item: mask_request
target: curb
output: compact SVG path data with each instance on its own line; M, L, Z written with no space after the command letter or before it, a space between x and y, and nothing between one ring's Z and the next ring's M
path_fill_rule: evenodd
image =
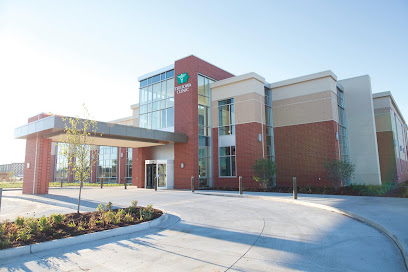
M169 213L163 210L162 216L151 221L141 223L134 225L107 230L86 234L55 240L48 241L40 243L22 246L21 247L11 248L0 250L0 260L31 254L47 250L70 246L113 237L142 231L151 228L155 228L165 221L169 218Z
M250 198L266 200L270 201L283 202L295 204L311 207L317 208L341 214L368 225L382 232L394 241L401 253L407 270L408 272L408 249L406 249L397 236L388 229L372 220L360 215L347 211L321 204L313 203L300 200L295 200L279 198L275 198L264 196L240 195L227 194L219 193L214 193L196 192L196 194L215 196L231 197L246 198Z

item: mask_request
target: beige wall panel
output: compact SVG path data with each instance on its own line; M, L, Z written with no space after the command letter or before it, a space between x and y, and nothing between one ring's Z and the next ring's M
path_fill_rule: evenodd
M332 91L332 92L336 93L336 81L331 77L326 77L312 80L298 83L284 86L272 89L272 100L274 101L312 94L328 91Z
M252 93L256 93L260 95L264 95L264 84L256 79L250 77L249 79L213 88L211 88L212 101L216 101L247 94Z
M272 102L273 107L286 105L288 104L292 104L313 100L317 100L325 98L333 97L335 94L331 91L324 91L322 92L316 93L295 97L293 97L285 99L277 100ZM272 97L274 94L274 92L272 92Z
M391 115L388 111L388 113L379 113L375 114L375 120L376 130L377 132L392 131Z
M282 106L276 107L273 106L273 119L274 127L278 127L285 126L302 124L332 120L338 121L338 117L333 115L333 106L334 100L330 97L317 100L306 101L301 103L290 104Z
M381 181L377 142L375 123L373 99L372 100L371 81L369 76L362 76L338 81L344 88L345 106L347 122L347 128L349 147L349 155L350 161L356 165L355 173L352 182L356 184L380 185Z
M375 98L373 99L373 103L374 109L387 108L391 108L391 99L388 97L378 97L380 98Z
M265 116L265 112L264 97L256 93L243 94L245 95L229 97L230 98L234 98L235 112L235 124L240 124L244 123L255 122L264 123ZM212 127L218 127L218 101L212 101Z

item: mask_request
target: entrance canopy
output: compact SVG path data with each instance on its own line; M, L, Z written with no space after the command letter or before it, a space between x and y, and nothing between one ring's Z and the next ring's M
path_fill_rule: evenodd
M97 122L97 135L95 141L91 144L95 145L112 146L134 148L164 145L170 143L186 143L189 138L184 134L141 128L104 122ZM15 129L15 139L26 139L35 135L50 139L55 142L59 142L66 138L65 129L65 121L62 119L66 117L52 115L48 117L32 122Z

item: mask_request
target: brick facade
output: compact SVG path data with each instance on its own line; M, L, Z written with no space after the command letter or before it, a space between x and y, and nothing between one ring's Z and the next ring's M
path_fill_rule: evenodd
M134 148L132 152L132 185L136 186L139 188L144 188L145 186L145 160L146 160L150 159L151 149L150 147L145 147L143 148Z
M327 179L327 172L323 166L324 162L327 158L332 159L336 158L339 159L339 146L336 137L336 132L338 128L338 123L334 121L326 121L320 122L281 127L274 127L275 154L277 170L277 186L292 186L293 182L293 177L297 177L297 185L302 186L310 185L313 186L331 186Z
M23 188L22 190L23 194L48 194L49 183L53 177L51 174L51 140L42 138L42 135L37 135L35 136L31 136L26 139L26 152L24 168L24 177ZM30 123L35 121L50 116L43 113L36 116L29 118L28 121ZM29 163L30 167L26 168Z
M179 94L175 93L175 112L174 117L176 133L185 133L188 137L188 143L174 143L174 169L175 189L186 189L191 187L191 177L194 176L198 189L198 84L197 77L199 73L214 79L220 80L234 76L233 75L194 56L190 56L175 62L175 87L179 86L177 82L176 76L182 73L188 73L189 77L188 81L191 85L188 92ZM179 167L184 162L184 168Z
M219 177L219 159L218 136L218 128L213 128L212 133L213 140L212 141L213 146L212 150L213 156L213 185L217 188L239 188L239 176L242 176L243 186L245 188L260 188L260 184L253 179L254 174L251 166L259 159L263 157L262 147L263 148L262 142L258 142L258 134L262 134L262 128L264 131L264 135L266 135L266 127L260 123L252 122L253 123L239 124L235 126L236 148L236 177ZM264 146L264 154L266 158L266 149Z

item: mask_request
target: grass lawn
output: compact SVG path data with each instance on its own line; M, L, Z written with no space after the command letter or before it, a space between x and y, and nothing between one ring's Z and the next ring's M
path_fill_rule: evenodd
M21 181L17 182L0 182L0 188L22 188L23 182ZM100 187L100 183L84 183L84 187ZM124 184L118 184L114 183L106 184L104 182L103 186L105 187L109 187L124 186ZM58 182L50 182L49 185L49 187L60 187L62 183ZM63 183L63 187L79 186L79 183ZM131 186L129 183L128 186Z

